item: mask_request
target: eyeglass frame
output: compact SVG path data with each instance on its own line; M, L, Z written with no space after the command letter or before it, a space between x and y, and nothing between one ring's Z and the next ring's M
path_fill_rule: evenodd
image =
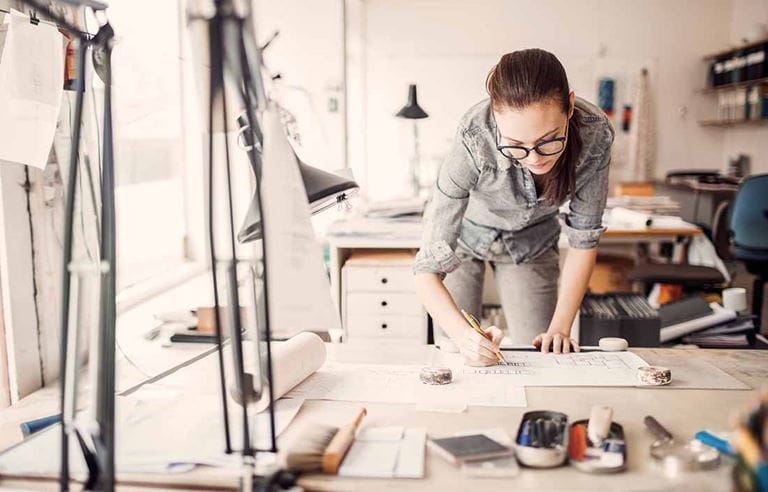
M533 150L541 156L547 157L557 155L561 153L565 150L569 127L570 117L566 121L565 135L562 137L557 137L541 142L530 148L524 146L504 145L500 145L501 139L500 131L497 123L494 117L494 121L496 144L496 148L505 158L513 160L518 160L526 159ZM556 141L563 142L563 147L556 152L547 154L541 152L538 147ZM526 155L519 158L510 157L504 154L503 150L508 148L526 150Z

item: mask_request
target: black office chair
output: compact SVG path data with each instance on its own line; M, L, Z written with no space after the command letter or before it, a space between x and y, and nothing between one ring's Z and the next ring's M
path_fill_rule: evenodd
M654 283L679 284L687 291L716 291L726 286L726 280L721 271L713 267L685 264L659 263L646 262L639 265L629 273L628 277L631 282L643 284L646 293ZM710 238L714 244L717 255L725 262L731 260L728 221L729 201L722 201L714 213L712 232Z
M742 182L734 198L730 216L729 230L730 236L730 252L733 257L743 263L748 272L756 276L753 284L752 311L759 321L762 313L764 290L764 286L768 279L768 173L749 177Z

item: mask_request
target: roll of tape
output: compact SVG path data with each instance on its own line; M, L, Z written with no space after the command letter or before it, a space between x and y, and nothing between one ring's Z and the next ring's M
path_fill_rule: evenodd
M627 340L623 338L613 337L604 337L599 340L598 345L601 350L606 351L623 351L628 348L628 344Z
M665 367L651 366L646 366L642 367L639 367L637 373L637 377L641 385L647 385L658 386L670 384L671 380L671 370Z
M452 373L449 368L441 367L423 367L420 372L420 379L423 384L440 385L452 383Z

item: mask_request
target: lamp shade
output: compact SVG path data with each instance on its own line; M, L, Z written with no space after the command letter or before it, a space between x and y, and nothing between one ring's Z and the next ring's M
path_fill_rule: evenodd
M319 213L338 203L342 202L359 188L358 184L352 179L318 169L303 162L294 151L293 155L297 162L312 214ZM247 213L237 237L240 242L244 243L262 238L261 217L257 196L254 196L251 201ZM242 132L244 138L248 156L253 172L259 173L257 161L254 155L254 143L251 132ZM237 120L242 131L249 126L244 114L240 114Z
M396 116L407 119L420 119L427 118L429 115L419 106L417 98L417 88L415 84L411 84L409 87L408 97L408 101L406 105L396 113Z
M300 173L312 214L321 212L345 200L359 188L354 180L318 169L303 162L294 154L298 163ZM260 214L257 200L254 196L248 209L247 213L237 237L239 241L243 243L261 239L262 235Z

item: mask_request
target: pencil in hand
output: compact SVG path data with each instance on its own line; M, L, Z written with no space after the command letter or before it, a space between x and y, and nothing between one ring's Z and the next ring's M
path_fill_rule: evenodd
M461 312L467 322L475 331L488 340L492 341L491 335L483 331L479 323L475 317L470 313L462 309ZM496 351L496 356L498 361L500 365L508 365L508 363L500 351Z

